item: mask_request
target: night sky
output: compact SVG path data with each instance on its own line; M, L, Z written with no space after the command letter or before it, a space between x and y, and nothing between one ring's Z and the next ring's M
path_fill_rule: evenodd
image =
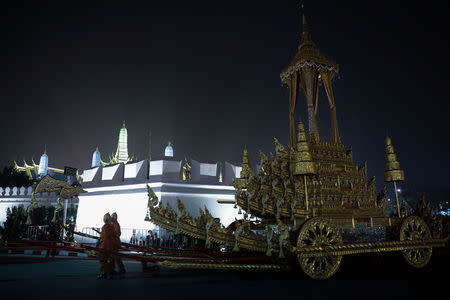
M181 159L187 156L200 161L221 161L240 162L243 146L248 147L253 165L260 160L257 150L274 151L273 135L286 145L289 139L288 88L281 85L279 75L296 53L301 31L298 1L142 1L101 2L72 1L9 1L2 9L1 25L3 44L1 50L0 167L34 157L37 164L46 144L50 166L60 168L67 165L83 169L90 167L92 153L98 145L104 160L116 150L119 130L125 119L128 131L129 153L140 159L148 158L149 132L152 132L152 157L161 157L168 141L174 142L175 156ZM407 183L428 188L450 188L449 95L449 20L445 2L383 1L305 1L305 11L313 40L322 52L340 65L339 75L333 83L340 135L346 147L352 145L355 163L368 162L368 176L376 175L379 188L383 183L384 154L386 132L391 136L401 166L404 170ZM319 126L322 139L329 140L330 132L329 108L322 88L319 103ZM302 96L297 107L297 120L306 121L306 105Z

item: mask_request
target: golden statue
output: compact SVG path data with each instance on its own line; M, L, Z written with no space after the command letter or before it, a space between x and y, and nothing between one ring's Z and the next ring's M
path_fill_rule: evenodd
M191 167L186 157L185 156L182 172L182 177L183 181L190 181L191 179Z

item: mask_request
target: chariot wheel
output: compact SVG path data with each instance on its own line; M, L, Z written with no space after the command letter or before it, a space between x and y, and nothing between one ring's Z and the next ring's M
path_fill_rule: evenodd
M411 241L424 240L431 239L431 233L429 228L423 219L417 216L409 216L403 220L400 228L399 237L400 241ZM421 268L427 265L430 260L432 253L432 246L427 248L415 249L411 249L403 250L402 253L407 263L416 268Z
M324 247L338 245L342 244L342 237L339 228L330 220L318 217L309 220L304 223L301 228L297 240L297 249L308 247ZM316 257L304 254L298 253L297 256L299 263L303 271L311 278L320 280L330 278L338 269L342 261L342 256L325 255L327 256Z

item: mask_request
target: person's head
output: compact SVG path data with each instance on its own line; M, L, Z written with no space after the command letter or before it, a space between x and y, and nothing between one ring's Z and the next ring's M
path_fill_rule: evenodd
M114 223L115 222L117 221L117 214L115 211L113 214L112 212L111 219Z
M111 217L109 213L106 213L103 218L104 223L107 223L111 221Z

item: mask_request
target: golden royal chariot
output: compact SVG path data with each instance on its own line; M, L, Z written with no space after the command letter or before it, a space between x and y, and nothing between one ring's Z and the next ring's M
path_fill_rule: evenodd
M345 148L339 136L331 81L338 71L338 65L325 57L311 40L304 16L302 38L295 58L281 74L281 81L290 87L290 144L285 147L274 137L275 154L266 155L260 151L260 169L256 172L251 168L247 148L243 152L242 169L239 180L235 184L235 206L244 211L243 218L226 227L205 208L196 219L191 217L179 198L175 209L160 200L148 185L148 220L170 231L204 241L206 248L216 248L223 245L231 251L195 252L179 249L146 248L124 243L114 255L143 262L143 267L148 262L156 263L156 267L246 270L283 270L292 268L295 263L310 277L316 279L327 279L337 271L344 255L400 251L409 264L417 268L424 267L430 260L433 247L444 247L449 242L448 229L435 219L423 198L412 214L408 215L405 207L399 205L396 182L404 180L404 174L399 166L390 137L386 138L386 156L384 182L393 182L397 203L397 213L387 217L387 203L386 186L377 194L374 176L368 180L366 164L358 166L353 163L351 148ZM60 191L59 198L69 198L85 191L79 186L71 186L47 175L36 185L29 211L29 224L35 224L32 211L38 206L34 193ZM319 82L324 87L331 112L331 142L321 141L316 118ZM308 116L308 134L302 122L295 126L295 111L300 87L306 100ZM53 237L64 245L58 247L86 253L91 256L98 256L99 249L73 242L69 243ZM58 217L63 208L58 200L54 218L65 230L70 231ZM72 233L97 239L98 237L76 232ZM137 250L139 254L124 253L128 250Z
M302 39L295 57L281 75L281 81L290 88L290 144L284 147L275 137L275 155L260 153L260 169L256 172L251 168L247 148L243 153L242 169L239 180L235 184L235 205L244 211L243 218L226 228L205 209L200 209L200 217L194 218L187 213L180 199L175 209L168 204L164 205L148 186L149 204L149 220L162 228L205 241L206 248L212 245L226 245L235 252L256 252L282 263L293 257L307 275L315 279L325 279L330 277L338 270L344 255L379 252L401 251L408 264L418 268L425 266L429 262L433 247L443 247L448 240L433 220L429 207L422 201L413 214L407 215L406 208L399 206L396 183L405 179L397 159L390 138L386 138L386 156L384 182L394 182L397 202L397 214L387 217L386 187L377 194L374 176L368 180L366 164L358 166L353 163L351 147L346 149L339 136L331 81L338 71L338 66L320 52L311 39L304 15ZM323 85L331 112L331 142L321 141L316 119L319 85ZM295 126L295 111L299 90L303 90L308 116L308 133L302 121ZM347 236L360 229L378 229L384 232L383 239L357 241ZM161 265L179 268L202 268L225 269L235 267L227 264L204 264L167 261ZM252 265L256 270L259 266Z

